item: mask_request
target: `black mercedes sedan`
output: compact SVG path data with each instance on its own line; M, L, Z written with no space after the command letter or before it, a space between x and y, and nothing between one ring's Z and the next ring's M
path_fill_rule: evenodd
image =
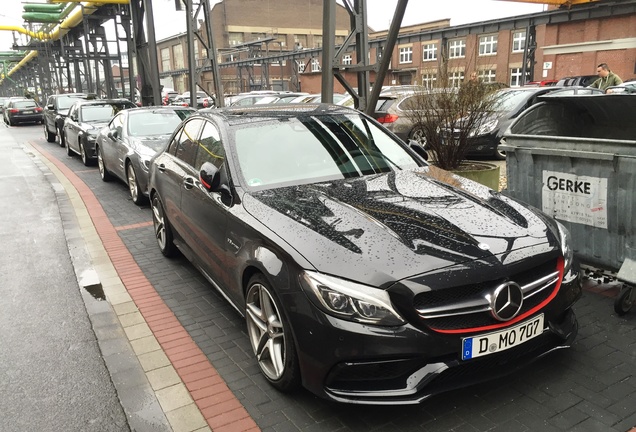
M151 160L149 188L156 240L165 257L181 251L247 321L247 333L261 372L274 387L285 392L302 385L313 393L335 401L365 404L415 404L437 393L487 380L516 370L557 349L570 346L579 328L571 307L581 294L581 279L567 230L559 223L537 210L502 194L428 164L418 154L374 120L354 110L333 105L313 105L273 105L215 110L193 115L178 127L166 147Z
M80 99L71 106L67 116L64 121L63 132L63 142L65 143L68 155L79 154L84 165L88 166L93 164L96 160L95 145L98 133L117 113L123 110L137 107L130 100L122 99L84 100Z
M105 128L101 129L96 138L95 149L100 176L104 182L110 181L114 176L124 181L128 186L133 202L139 206L147 202L149 161L168 141L173 132L185 118L194 113L195 109L184 107L155 107L151 106L124 110L115 115Z

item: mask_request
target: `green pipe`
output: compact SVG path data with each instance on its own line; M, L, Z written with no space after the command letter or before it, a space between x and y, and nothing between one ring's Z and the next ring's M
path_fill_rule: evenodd
M61 14L57 13L53 14L54 13L31 12L27 12L22 14L22 18L26 21L32 22L49 23L56 23L61 21Z
M0 52L0 58L3 57L10 57L23 56L27 53L24 51L16 51L10 52L12 51L8 51L6 52Z
M25 12L33 12L54 13L61 13L62 9L63 9L64 5L60 3L61 4L25 4L23 7Z

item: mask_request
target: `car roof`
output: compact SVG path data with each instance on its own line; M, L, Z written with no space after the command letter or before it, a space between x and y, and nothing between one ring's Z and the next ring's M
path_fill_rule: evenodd
M198 113L204 116L211 117L220 117L231 125L237 124L244 122L248 119L277 118L288 118L309 116L322 115L361 113L359 111L333 104L278 104L256 105L198 110Z

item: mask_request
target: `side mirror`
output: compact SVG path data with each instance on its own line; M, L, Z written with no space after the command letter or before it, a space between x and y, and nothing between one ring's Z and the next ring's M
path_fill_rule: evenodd
M199 179L207 191L220 193L225 196L231 196L231 192L229 187L224 179L220 170L216 166L209 162L205 162L202 166L199 173Z
M49 104L45 107L50 110L54 110L54 106L53 104Z
M429 157L427 151L422 147L420 143L414 140L409 140L409 147L416 153L426 161L428 161Z

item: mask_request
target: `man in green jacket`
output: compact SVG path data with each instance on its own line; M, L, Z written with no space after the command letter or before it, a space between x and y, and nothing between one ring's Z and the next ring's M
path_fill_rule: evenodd
M589 87L596 88L605 91L609 87L618 85L622 83L622 79L611 71L606 63L602 63L597 66L597 73L599 78L592 83Z

